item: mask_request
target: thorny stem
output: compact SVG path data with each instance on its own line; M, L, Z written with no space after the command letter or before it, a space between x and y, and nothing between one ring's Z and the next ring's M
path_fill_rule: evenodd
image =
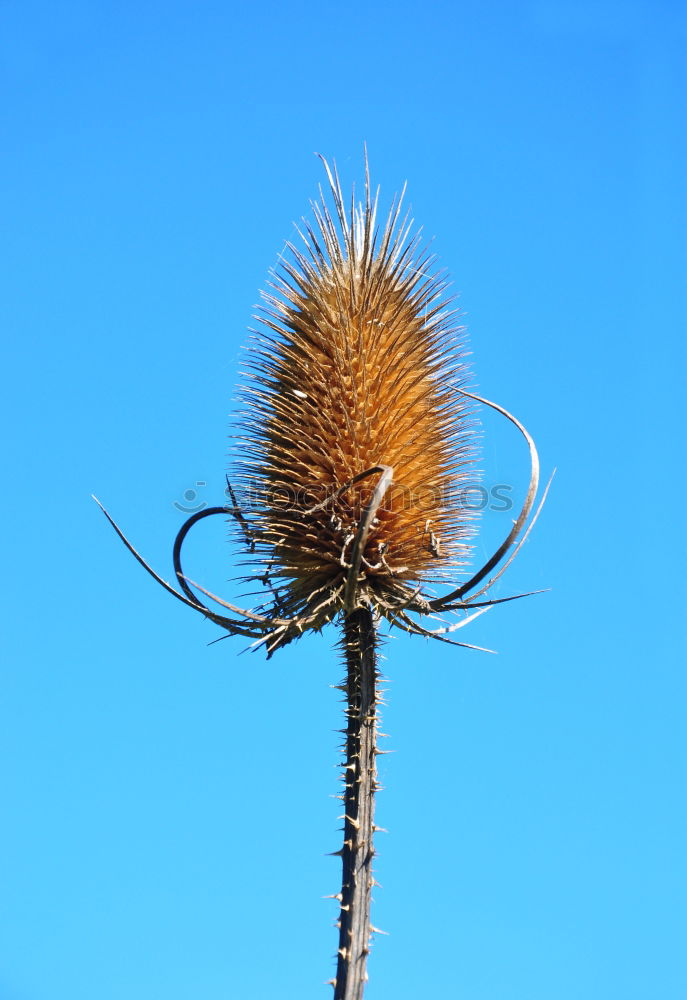
M373 613L369 608L358 608L344 619L344 646L347 674L344 686L347 697L347 713L344 810L344 839L342 851L342 879L339 945L336 978L334 982L334 1000L362 1000L365 983L367 979L366 968L371 928L370 910L373 881L372 873L374 820L374 797L377 786L376 779L376 714L377 696L376 635Z

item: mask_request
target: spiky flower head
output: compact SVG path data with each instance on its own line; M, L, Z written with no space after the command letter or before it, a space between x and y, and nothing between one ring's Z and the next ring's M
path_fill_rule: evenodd
M248 348L236 480L250 500L256 571L247 578L269 581L276 601L269 608L317 629L340 612L368 604L390 619L432 583L453 583L468 554L474 514L460 501L469 477L474 477L474 423L469 414L469 400L459 391L469 380L464 333L445 294L446 282L401 209L403 194L394 200L382 231L377 227L377 197L372 200L366 168L365 203L346 208L337 172L324 161L334 208L331 214L324 194L312 207L315 222L298 230L302 245L287 244L288 256L273 275Z

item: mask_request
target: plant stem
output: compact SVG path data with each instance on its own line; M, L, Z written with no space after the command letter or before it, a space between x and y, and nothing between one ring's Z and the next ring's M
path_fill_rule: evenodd
M372 874L374 819L374 797L377 786L376 777L376 712L377 698L376 633L372 610L359 607L345 619L343 643L347 669L345 688L347 695L347 713L344 810L344 839L342 851L342 879L339 945L334 1000L362 1000L365 983L367 979L366 966L369 952L371 892L374 880Z

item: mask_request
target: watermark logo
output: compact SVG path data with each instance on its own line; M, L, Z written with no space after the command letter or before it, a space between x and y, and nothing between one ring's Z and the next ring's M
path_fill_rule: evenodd
M207 507L208 503L199 499L198 489L206 487L207 481L196 481L194 487L190 487L184 490L183 495L183 503L177 501L173 501L173 506L178 510L186 514L194 514Z
M512 486L505 483L497 483L488 487L482 484L473 483L458 487L445 493L433 487L410 490L398 484L392 485L381 508L397 510L404 509L442 507L473 513L487 511L506 513L513 509ZM261 492L255 490L225 487L221 505L233 507L235 502L244 515L254 513L268 507L274 507L283 511L290 508L303 511L326 501L326 495L316 486L290 490L282 484L277 487ZM174 500L172 504L181 513L192 515L208 507L210 503L201 497L200 491L207 487L207 481L199 480L183 491L182 500Z

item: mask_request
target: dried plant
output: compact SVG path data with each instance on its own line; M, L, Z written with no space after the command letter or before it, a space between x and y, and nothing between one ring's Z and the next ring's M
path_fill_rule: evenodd
M104 511L131 552L166 590L231 633L249 637L270 655L305 632L338 620L346 672L341 688L346 697L344 825L337 970L333 983L335 1000L362 1000L369 946L376 777L378 684L378 630L381 620L408 632L465 647L450 636L493 605L525 595L480 601L512 561L536 520L547 492L532 516L540 476L536 447L524 427L503 408L467 391L464 337L445 293L446 284L401 207L403 195L395 200L380 231L366 166L365 203L346 208L338 176L323 159L335 212L331 214L324 193L313 207L314 222L300 229L301 247L291 245L264 298L259 331L253 331L242 393L243 409L235 437L238 454L234 481L251 503L239 505L230 484L231 506L205 509L189 518L176 539L173 556L180 594L150 568ZM526 438L531 458L530 484L522 509L501 547L468 581L458 584L458 573L468 563L474 516L461 500L474 474L475 422L470 408L476 399L507 417ZM234 606L186 579L181 567L181 549L188 531L201 517L230 514L246 554L246 582L263 584L267 598L251 611ZM202 602L192 586L232 613L228 616Z

